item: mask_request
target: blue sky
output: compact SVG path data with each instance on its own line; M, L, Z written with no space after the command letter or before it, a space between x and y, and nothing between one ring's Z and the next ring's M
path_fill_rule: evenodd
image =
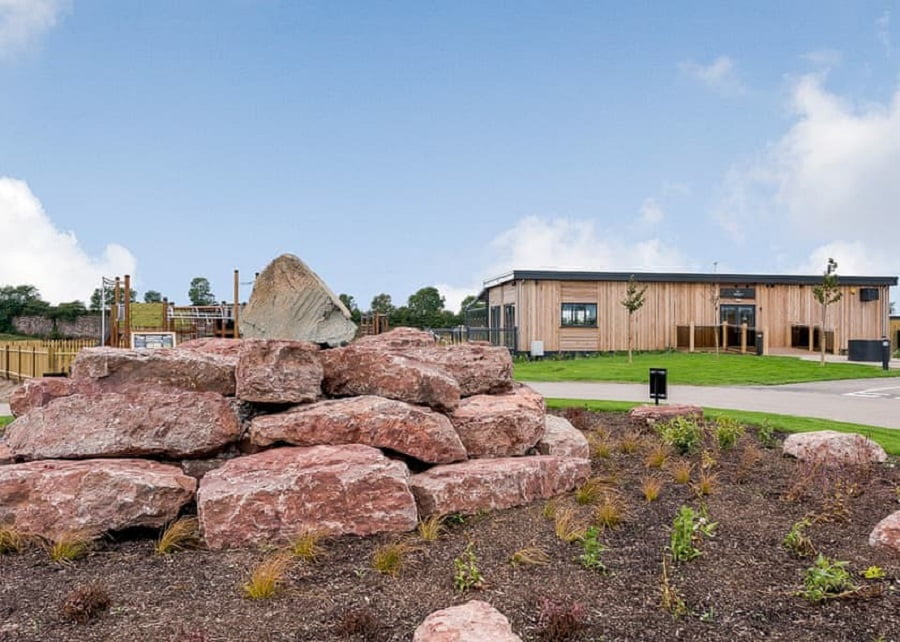
M422 286L438 285L451 308L488 278L513 268L570 268L659 271L820 273L833 255L842 274L900 274L900 2L307 2L280 0L0 0L0 284L33 283L51 301L86 299L101 277L131 272L138 290L154 289L183 304L191 277L207 276L219 298L231 298L233 269L247 282L274 257L287 251L301 257L337 292L350 293L365 310L375 293L388 292L397 304Z

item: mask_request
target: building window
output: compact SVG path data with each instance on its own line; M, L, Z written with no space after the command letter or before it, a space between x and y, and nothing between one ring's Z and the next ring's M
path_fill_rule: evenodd
M490 309L489 328L500 328L500 318L501 310L500 306L491 306Z
M597 327L597 304L593 303L561 303L561 326L566 327Z
M504 328L510 329L515 327L515 306L512 304L508 304L504 306Z

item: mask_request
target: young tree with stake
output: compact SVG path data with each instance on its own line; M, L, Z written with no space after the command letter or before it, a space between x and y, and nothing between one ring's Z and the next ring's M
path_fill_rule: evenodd
M820 338L821 358L820 366L825 366L826 332L826 323L828 306L840 300L842 295L838 288L838 277L836 272L838 265L834 259L829 257L826 269L823 276L822 284L813 288L813 293L815 298L821 306L822 329Z
M638 287L633 274L629 279L625 297L621 302L622 306L628 311L627 336L628 358L629 365L632 363L632 318L635 312L643 306L645 294L647 287L646 285Z

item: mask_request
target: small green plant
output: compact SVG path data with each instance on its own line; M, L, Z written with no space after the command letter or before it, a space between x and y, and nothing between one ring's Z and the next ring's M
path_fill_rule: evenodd
M807 569L804 578L804 589L797 594L814 603L851 594L859 588L853 584L850 573L846 568L849 562L833 560L819 553L813 566Z
M679 510L673 522L673 527L670 537L670 547L673 559L677 562L686 562L692 560L701 555L701 551L695 546L702 536L713 537L718 523L710 521L705 511L697 512L691 506L682 505Z
M591 458L599 458L606 459L611 456L613 448L608 438L595 433L588 436L588 440L590 449Z
M775 428L769 419L764 419L757 427L756 433L759 443L765 448L773 448L776 444L776 440L774 436Z
M294 558L307 562L314 562L324 555L325 549L319 544L324 538L324 532L316 530L307 530L302 532L291 542L290 551Z
M745 431L745 426L735 419L730 417L723 416L715 420L714 433L718 447L722 450L729 450L733 448Z
M419 549L405 542L394 542L377 547L372 556L372 568L379 573L395 577L399 574L403 567L408 554Z
M811 540L804 531L812 524L809 519L805 518L792 525L782 543L783 546L794 555L799 558L808 557L816 554L816 550Z
M557 509L554 516L554 530L557 538L565 542L573 542L582 538L586 530L587 526L578 516L574 509L567 507Z
M510 557L510 563L516 566L544 566L550 563L550 558L546 551L542 548L537 546L528 546L513 553Z
M551 498L545 502L542 508L541 514L544 519L550 520L554 520L558 507L558 500L555 498Z
M453 563L454 567L453 584L456 592L463 593L474 588L482 588L484 584L484 579L478 568L473 542L469 542L461 555L454 559Z
M80 533L64 533L50 543L47 548L48 554L52 561L60 563L68 563L86 556L91 549L92 545L92 540L88 537Z
M267 599L273 597L283 583L292 558L290 554L283 552L278 552L266 558L251 571L250 579L243 587L245 593L248 598L255 600Z
M606 567L602 561L601 554L608 549L599 541L599 528L592 526L588 528L580 542L583 550L583 552L578 558L579 563L585 568L591 570L606 571Z
M604 485L600 479L595 477L589 479L575 490L574 495L576 503L583 505L592 504L596 503L603 491Z
M195 546L199 543L199 520L195 517L182 517L171 523L165 528L158 538L154 549L157 554L162 555L166 555L175 551Z
M696 420L685 417L676 417L668 421L658 425L658 430L661 438L664 443L674 448L681 454L683 454L696 451L701 443L703 436L703 430Z
M861 574L865 579L882 579L886 577L886 573L883 568L873 565L866 568Z
M0 527L0 554L13 553L19 553L25 549L27 542L27 537L13 527Z
M663 485L663 483L658 477L648 476L641 479L641 491L644 497L647 502L652 502L658 499L660 493Z
M439 539L444 529L443 522L443 516L435 514L424 519L420 519L417 526L417 531L419 536L422 540L431 542Z
M96 618L101 614L109 609L111 602L109 594L100 584L93 583L76 587L66 597L63 604L63 612L66 618L79 624L85 624Z

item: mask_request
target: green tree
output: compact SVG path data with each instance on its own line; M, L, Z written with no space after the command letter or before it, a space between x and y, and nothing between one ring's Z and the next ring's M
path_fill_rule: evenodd
M628 314L627 331L627 340L628 358L629 364L633 363L632 356L633 315L644 305L647 286L639 286L635 279L634 275L631 275L627 285L625 298L621 301L621 305L626 309Z
M827 310L830 305L840 300L842 296L838 286L837 263L833 258L829 257L823 276L822 284L814 287L813 292L815 298L819 303L821 307L821 322L822 328L820 336L821 359L820 365L824 366L825 364Z
M355 323L359 323L361 319L361 313L352 295L344 294L339 294L339 299L351 314L351 318Z
M377 313L386 315L390 315L395 309L392 303L391 295L385 293L381 293L373 297L370 307L370 311L373 313Z
M95 288L90 298L89 309L91 311L101 311L101 288ZM115 292L114 288L108 288L105 292L105 299L106 307L109 308L114 304L114 298ZM132 288L130 291L130 302L134 304L137 300L138 292ZM124 287L121 287L121 292L124 293Z
M47 314L51 305L42 299L37 288L30 285L19 285L17 286L6 286L0 287L0 332L14 333L15 329L12 322L13 318L19 316L41 316Z
M89 313L83 302L78 300L74 301L61 303L56 306L51 308L47 316L52 319L57 320L73 321L80 317Z
M211 287L209 281L204 277L196 277L191 280L188 295L191 305L198 306L204 306L215 305L217 302L215 295L211 292Z
M408 298L407 305L409 317L406 322L414 327L427 328L441 327L448 321L443 314L444 308L444 298L434 286L428 286L420 289Z
M160 292L153 290L147 290L144 295L144 303L162 303L162 296Z

